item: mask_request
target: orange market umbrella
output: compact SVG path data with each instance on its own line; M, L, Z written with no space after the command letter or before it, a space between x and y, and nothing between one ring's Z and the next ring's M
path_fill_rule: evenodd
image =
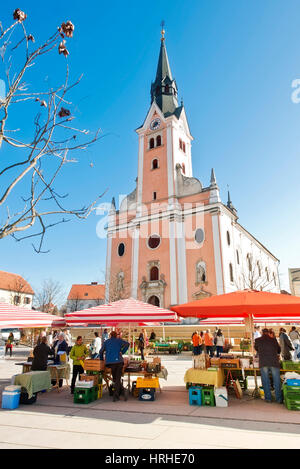
M226 294L218 295L172 307L171 310L177 312L179 316L184 317L213 318L246 318L252 316L254 320L261 317L266 318L270 317L274 318L278 317L282 318L289 317L300 317L300 297L296 297L291 295L258 291L244 290Z

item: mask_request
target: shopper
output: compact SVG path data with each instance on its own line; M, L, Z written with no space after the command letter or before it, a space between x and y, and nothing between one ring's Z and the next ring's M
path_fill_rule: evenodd
M286 333L286 329L282 328L280 328L279 335L279 341L281 349L281 353L283 360L288 361L292 360L292 353L290 352L294 351L294 348L290 338Z
M107 329L104 329L103 333L102 334L102 346L104 342L109 339L109 337Z
M111 369L114 383L114 387L113 402L120 400L121 388L121 381L122 371L124 363L122 355L127 351L129 347L129 343L127 341L117 338L117 333L113 330L110 335L110 339L104 342L100 351L99 356L102 361L105 353L105 365ZM127 400L127 396L124 392L124 399Z
M80 362L84 361L89 354L87 347L83 344L83 341L82 336L78 336L75 344L72 348L70 353L70 357L73 361L73 374L71 384L71 394L74 394L74 390L76 381L78 374L82 374L84 373L84 369L81 363Z
M216 345L217 357L220 357L220 354L223 353L223 348L225 344L225 339L221 330L220 328L217 332L216 337Z
M40 343L34 348L33 353L33 357L31 369L33 371L47 371L48 357L53 355L53 351L49 346L47 342L47 337L43 336L41 339Z
M92 349L92 359L96 359L99 358L99 354L101 347L101 340L99 336L98 332L96 332L94 333L95 339L93 340Z
M213 337L211 334L209 329L205 332L204 337L204 342L206 349L206 353L209 354L210 357L213 357L213 345L214 347L213 341Z
M265 401L269 403L273 401L272 400L270 382L269 374L272 373L273 382L275 390L275 395L277 403L282 403L281 381L280 376L280 365L279 356L281 349L276 339L269 336L269 329L262 329L262 336L255 340L255 349L258 353L259 359L259 365L261 373L262 384L264 391L265 397Z
M156 335L153 329L150 336L150 340L149 338L150 341L155 341L156 339Z
M289 333L289 336L292 342L294 349L293 361L295 361L299 360L300 356L300 335L295 326L292 326L292 327Z
M138 348L140 351L141 355L141 359L144 360L144 355L145 341L144 334L141 332L138 338Z
M13 333L11 332L9 335L5 345L5 355L7 355L9 349L10 353L10 357L12 357L12 353L14 337Z
M193 354L195 355L199 355L200 353L200 347L199 349L200 343L200 337L198 332L196 331L195 331L192 336L193 348Z
M260 326L255 326L254 339L255 340L260 337L261 337Z

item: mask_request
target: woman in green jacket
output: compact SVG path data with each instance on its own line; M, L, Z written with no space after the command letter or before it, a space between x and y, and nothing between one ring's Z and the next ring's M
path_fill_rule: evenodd
M72 348L70 353L70 357L73 361L73 373L71 385L71 394L74 394L75 383L77 378L78 374L83 374L84 370L80 362L85 360L85 359L89 354L89 352L87 348L83 343L83 341L82 336L78 336L75 344Z

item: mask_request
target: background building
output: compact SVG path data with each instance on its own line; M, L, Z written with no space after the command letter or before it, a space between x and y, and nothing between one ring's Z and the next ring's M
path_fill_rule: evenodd
M293 295L300 296L300 269L294 268L290 268L289 271L289 277L291 293Z
M72 285L72 286L67 299L66 312L68 313L88 308L102 304L104 304L105 292L105 285L99 284L97 282L93 282L90 284L76 284Z
M0 302L3 302L19 306L25 307L31 310L33 300L34 292L29 283L22 277L20 275L3 271L0 271Z
M109 215L107 234L106 301L112 301L129 296L164 307L187 302L211 295L220 294L247 288L280 292L277 258L238 222L237 212L228 193L227 203L222 202L214 170L210 173L210 183L206 186L192 174L192 138L183 102L178 103L177 84L172 75L162 30L162 37L156 76L151 86L151 104L143 125L136 130L139 139L138 172L135 189L122 201L118 211L113 198ZM195 87L195 100L198 91Z

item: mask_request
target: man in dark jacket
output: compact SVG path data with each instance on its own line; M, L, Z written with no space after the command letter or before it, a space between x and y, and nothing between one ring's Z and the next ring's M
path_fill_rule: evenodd
M259 365L261 372L262 385L264 390L265 398L265 402L272 402L269 374L271 371L274 385L276 401L279 403L282 403L282 396L280 374L280 364L279 357L281 349L276 339L269 336L269 329L262 329L262 337L255 339L255 349L258 353L259 359Z
M110 335L110 339L106 340L103 344L101 349L99 353L100 360L103 360L103 356L105 352L105 365L111 369L115 388L113 398L114 402L120 399L121 384L121 380L123 365L124 364L122 354L126 352L129 347L129 343L117 337L117 333L113 330Z
M48 346L46 337L42 337L40 342L34 349L33 353L34 357L32 363L31 370L34 371L46 371L47 369L48 356L53 354L53 353L50 347Z

